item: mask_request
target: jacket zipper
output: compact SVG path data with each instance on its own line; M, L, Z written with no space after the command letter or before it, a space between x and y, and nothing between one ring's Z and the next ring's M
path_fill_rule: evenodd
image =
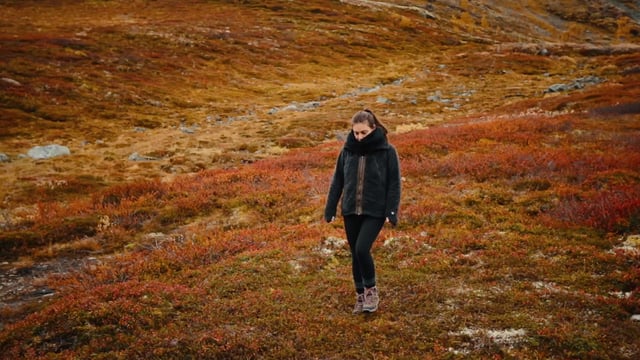
M364 179L365 172L366 158L363 154L359 159L358 164L358 173L356 193L356 215L360 215L363 213L363 209L362 205L363 201Z

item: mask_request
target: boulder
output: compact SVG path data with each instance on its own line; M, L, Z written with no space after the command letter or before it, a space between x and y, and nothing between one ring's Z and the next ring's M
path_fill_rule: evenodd
M64 155L71 155L70 151L68 147L54 144L43 146L36 146L32 148L28 151L27 155L33 159L46 159Z

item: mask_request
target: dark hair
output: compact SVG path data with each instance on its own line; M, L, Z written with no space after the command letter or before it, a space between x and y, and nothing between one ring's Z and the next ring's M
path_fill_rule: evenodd
M363 110L358 112L352 117L351 122L352 124L361 123L367 123L371 128L378 127L382 129L385 136L387 135L388 131L386 127L379 121L372 111L368 109Z

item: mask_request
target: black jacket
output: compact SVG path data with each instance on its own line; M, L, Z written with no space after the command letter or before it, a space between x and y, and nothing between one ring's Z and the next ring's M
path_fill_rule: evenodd
M388 218L393 225L397 224L397 219L401 190L399 159L395 148L390 144L381 128L377 128L360 142L355 139L354 133L350 131L344 146L339 155L327 199L325 210L325 220L330 221L336 214L336 208L342 195L341 207L343 216L354 215L365 215L382 218Z

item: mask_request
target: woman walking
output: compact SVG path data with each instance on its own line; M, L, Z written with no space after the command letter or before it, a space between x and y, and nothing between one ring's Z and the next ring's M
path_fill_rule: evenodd
M344 226L352 257L352 273L357 296L353 313L372 312L377 310L379 302L374 260L371 254L371 249L385 222L390 222L394 227L397 223L401 189L399 160L395 147L388 142L387 130L370 110L365 109L356 113L351 120L351 130L339 155L327 199L324 217L327 222L334 221L338 203L341 198L341 212L344 219Z

